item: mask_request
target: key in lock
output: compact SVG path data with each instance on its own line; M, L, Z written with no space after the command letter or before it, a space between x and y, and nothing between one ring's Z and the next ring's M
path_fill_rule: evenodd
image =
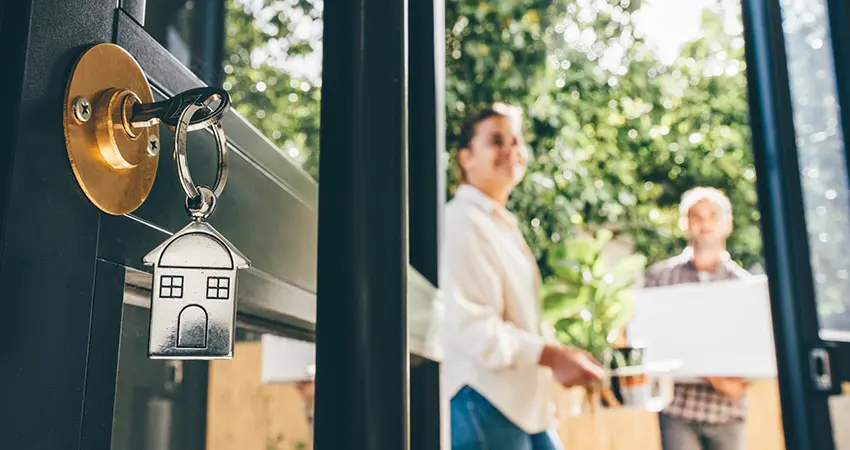
M151 103L139 103L137 99L129 98L126 107L130 114L127 121L131 127L139 128L152 126L161 123L172 130L176 129L181 114L191 105L203 105L203 108L198 109L192 116L187 129L190 132L205 128L221 120L230 107L230 98L228 93L221 88L205 87L187 90L169 99L163 101Z
M161 102L142 103L137 95L130 90L113 88L105 90L95 99L93 104L88 99L80 98L74 100L75 118L84 122L93 118L95 123L97 142L105 161L116 169L128 169L136 166L147 156L155 156L159 150L159 141L151 138L145 148L147 155L142 152L141 147L121 144L138 139L144 129L161 123L171 130L175 129L180 113L192 104L205 105L193 115L188 127L188 132L205 128L219 121L230 108L230 97L223 89L206 87L187 90Z
M237 271L248 267L250 262L239 250L206 221L215 211L216 202L227 181L227 146L223 129L217 119L210 119L208 126L213 130L218 154L218 173L213 188L195 185L190 174L186 154L186 137L198 112L216 110L203 103L191 103L182 106L175 123L175 159L179 179L186 194L185 207L192 219L190 223L145 256L143 262L154 267L148 356L153 359L232 359L234 345L237 284ZM161 121L169 120L170 112L158 116ZM158 111L169 111L167 105ZM226 96L222 103L229 101Z
M220 120L230 106L230 98L223 89L207 87L191 89L164 101L156 102L142 70L131 55L114 44L98 44L86 50L77 60L67 85L63 110L63 126L70 164L80 187L95 206L108 214L121 215L131 213L143 203L151 191L159 164L160 145L158 123L174 130L179 114L190 104L203 104L204 107L195 112L189 123L189 130L200 129Z
M153 280L149 350L150 358L175 359L224 359L233 357L237 285L236 272L249 266L249 261L207 221L214 211L227 179L227 143L220 121L231 105L229 95L223 89L204 87L182 92L167 100L157 102L140 66L127 51L114 44L103 43L91 46L77 58L67 83L63 105L63 125L69 161L81 189L96 207L107 214L120 215L131 213L145 201L155 181L160 156L158 123L174 130L175 165L181 185L186 194L185 206L192 219L190 223L144 257L144 263L153 266ZM217 178L213 187L196 186L189 172L185 145L188 132L206 127L212 131L218 152Z

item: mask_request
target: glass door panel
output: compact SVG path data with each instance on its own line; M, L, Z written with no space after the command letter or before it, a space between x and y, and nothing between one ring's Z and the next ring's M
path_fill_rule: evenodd
M150 316L148 291L127 286L125 292L111 446L111 450L312 450L312 429L315 364L315 347L313 343L256 331L242 326L237 327L233 360L205 361L152 360L147 357L148 327Z
M833 45L831 37L829 11L826 0L780 0L783 38L784 37L789 89L790 93L806 229L820 339L832 348L844 349L850 341L850 220L850 184L843 132ZM844 424L850 423L850 389L845 385L837 395L828 396L828 403L834 449L850 449L850 434ZM830 366L837 367L848 364L838 359L846 358L847 351L831 353ZM823 395L809 388L810 395L815 397ZM840 383L841 379L833 378L830 383ZM833 377L837 377L840 371L833 370Z
M840 124L837 87L825 0L783 0L781 3L790 88L806 223L818 314L821 330L828 331L831 338L840 337L835 331L847 332L846 336L850 336L850 265L847 260L850 253L850 183L848 177L843 134Z

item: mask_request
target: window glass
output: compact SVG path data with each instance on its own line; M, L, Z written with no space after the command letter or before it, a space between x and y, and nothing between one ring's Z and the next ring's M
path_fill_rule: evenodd
M799 161L801 182L818 314L822 330L850 332L850 273L847 269L846 256L850 250L850 186L845 158L843 135L839 122L836 83L825 0L782 0L783 27L788 63L788 73L794 117L793 117Z
M111 450L166 450L170 449L207 450L254 449L273 450L312 450L312 428L314 383L314 344L253 331L241 327L237 328L233 360L201 361L151 360L147 355L149 312L149 293L125 294L113 423Z
M318 175L319 123L321 76L322 0L295 0L281 1L259 0L227 0L224 73L225 79L223 87L229 91L238 111L291 158L301 163L315 179Z
M221 86L230 92L236 110L242 115L291 160L300 165L315 179L318 175L319 124L321 83L322 0L148 0L146 4L145 30L207 84Z
M312 427L314 387L314 344L285 338L269 334L252 334L237 343L233 361L211 361L208 407L207 450L255 449L272 450L303 450L312 449Z
M149 359L147 355L149 312L142 296L137 296L135 304L124 303L115 399L111 450L185 449L203 449L206 404L207 363L202 361L174 361Z
M147 0L145 5L145 30L181 62L206 83L212 85L220 85L222 81L221 61L223 56L223 33L222 26L225 14L225 0Z

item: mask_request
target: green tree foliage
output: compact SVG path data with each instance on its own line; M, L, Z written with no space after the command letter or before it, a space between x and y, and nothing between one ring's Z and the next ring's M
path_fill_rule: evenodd
M735 232L729 242L730 253L747 267L759 262L761 246L749 135L742 36L724 30L723 12L705 11L702 37L686 45L677 59L664 65L648 47L633 23L641 5L636 0L446 0L447 102L447 148L454 151L460 123L468 113L490 102L503 101L525 109L526 139L533 153L527 177L516 190L508 206L516 215L546 277L554 274L548 255L577 230L593 231L604 228L633 236L637 250L651 263L679 252L686 245L677 225L679 195L696 184L722 188L732 200L735 216ZM313 176L318 177L320 80L291 73L289 61L317 54L320 44L315 34L305 33L305 27L321 31L321 0L227 0L226 83L239 112ZM454 168L448 173L449 196L457 183Z
M228 90L237 111L287 155L301 165L312 176L318 180L318 164L321 79L310 79L309 74L294 74L289 69L293 61L300 61L320 50L322 0L290 0L273 2L250 0L226 0L226 30L224 70L226 74L224 88Z
M626 1L588 1L522 2L522 7L482 6L478 1L450 0L447 5L448 60L448 130L456 134L464 114L491 101L503 101L521 106L526 110L527 139L534 155L527 177L514 193L509 207L518 215L545 277L553 272L546 255L558 247L558 242L579 228L590 229L607 228L633 236L637 250L653 262L679 252L686 243L677 228L677 203L680 195L693 185L711 185L722 189L732 198L736 230L728 245L733 256L749 267L760 260L760 239L749 137L742 38L724 32L719 13L706 12L703 18L703 36L685 47L677 61L666 65L658 61L635 30L632 20L640 5ZM451 134L446 148L457 148ZM518 60L535 62L524 66L513 62ZM456 180L450 173L450 193Z

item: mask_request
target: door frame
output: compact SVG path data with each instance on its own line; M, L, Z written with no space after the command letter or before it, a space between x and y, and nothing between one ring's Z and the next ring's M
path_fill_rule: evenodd
M110 443L121 319L120 300L127 286L126 268L149 274L140 257L188 222L170 158L171 148L163 146L158 176L148 200L135 213L115 217L100 212L89 202L75 181L65 148L61 112L67 78L77 58L89 45L111 41L127 49L138 60L159 99L204 84L143 30L145 0L72 0L24 0L2 3L0 33L14 70L3 70L3 97L6 101L0 125L9 144L0 148L0 323L7 345L0 377L0 395L5 400L0 429L9 448L108 448ZM212 222L253 260L256 270L240 274L240 292L247 292L239 303L238 322L304 340L315 339L318 191L316 183L285 157L242 117L232 111L223 120L231 148L230 182ZM437 230L417 229L417 263L427 277L406 266L399 269L402 284L410 272L414 288L394 300L403 311L407 302L430 304L438 298L430 266L435 257ZM442 72L432 68L434 76L414 78L410 85L417 93L415 108L438 111L435 116L404 127L418 127L416 133L440 143L441 98L435 86L442 86ZM441 192L438 173L419 178L418 196L410 203L425 223L437 223ZM415 384L432 393L437 385L439 352L425 345L425 335L414 334L409 347L431 364L419 364ZM327 382L354 391L358 388L343 360L330 360L322 367L331 376ZM357 223L366 227L390 221L404 222L407 209L392 214L360 214ZM200 173L215 173L214 151L198 151L191 164ZM408 370L372 374L388 382L408 385ZM437 410L438 396L414 395L425 415ZM438 29L432 15L409 17L421 29ZM421 163L440 169L438 151L416 155ZM439 421L422 421L420 436L439 435ZM410 412L402 405L386 404L386 414L407 417ZM194 132L195 146L212 147L212 136ZM436 61L443 50L436 30L430 40ZM325 232L342 233L354 224L343 220ZM374 337L367 340L368 348L381 349L385 343ZM396 335L398 327L407 333L407 323L385 325ZM359 360L355 369L368 373L368 360ZM162 127L162 143L169 144L171 133ZM258 223L281 225L264 231L257 228ZM435 445L411 443L414 448L436 449ZM407 30L406 15L394 25ZM348 410L362 410L367 405L351 403ZM404 0L382 0L387 4L404 4ZM401 99L403 91L384 94ZM269 203L287 206L282 209L268 208ZM269 247L286 249L280 252L268 252ZM354 15L347 20L362 21L362 16ZM438 13L441 0L431 3ZM324 11L338 7L329 2ZM390 180L405 179L406 172ZM344 270L361 270L350 264ZM352 172L352 180L364 175Z
M742 0L752 137L767 275L770 293L785 441L788 448L830 450L835 448L828 401L830 395L839 392L841 379L847 379L847 366L850 362L850 344L833 340L820 331L804 210L785 45L780 0ZM848 47L847 30L835 31L836 17L830 13L832 36L839 44L834 48L839 104L850 99L842 74L850 73L848 63L837 57ZM815 381L816 375L823 374L823 357L831 364L831 384L820 386ZM848 118L848 107L841 110L842 127L845 132L845 155ZM830 1L830 5L841 2Z

